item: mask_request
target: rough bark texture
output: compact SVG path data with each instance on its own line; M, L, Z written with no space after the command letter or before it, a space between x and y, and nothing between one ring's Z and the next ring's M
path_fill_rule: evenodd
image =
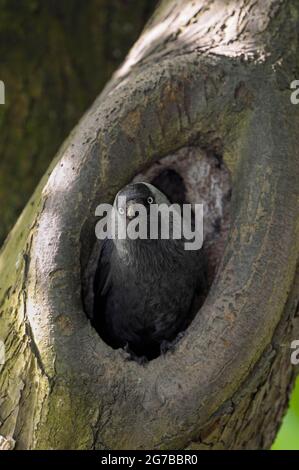
M101 90L140 33L146 19L156 2L155 0L55 0L51 1L31 0L23 2L12 0L0 0L0 78L6 84L6 105L0 107L0 202L1 211L0 246L25 205L61 143L84 112Z
M299 283L298 278L298 200L299 154L297 141L299 121L298 107L291 104L289 85L299 75L298 36L299 7L297 0L189 1L164 0L159 6L151 21L121 68L75 129L51 165L11 234L1 254L0 263L1 278L0 333L6 344L7 359L0 376L0 434L7 440L14 439L18 448L174 449L269 448L286 407L295 372L290 363L290 343L298 334ZM145 366L126 360L122 350L114 351L101 341L84 314L81 295L81 278L94 242L94 208L101 202L110 202L119 188L159 159L188 147L215 149L220 143L222 156L232 176L231 224L224 255L206 301L175 351L152 361Z

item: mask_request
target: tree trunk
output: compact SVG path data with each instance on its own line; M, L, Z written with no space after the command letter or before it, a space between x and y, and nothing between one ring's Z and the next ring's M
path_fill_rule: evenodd
M6 106L0 106L0 205L1 209L0 246L28 200L59 146L83 113L101 90L140 33L145 20L156 2L152 0L98 0L44 1L34 0L25 2L1 0L0 5L1 20L0 25L0 78L6 85Z
M1 282L0 335L5 341L6 359L0 378L0 434L9 442L15 441L17 448L92 449L253 449L270 447L287 404L295 373L290 361L290 343L298 334L299 277L298 272L298 195L299 161L298 141L299 112L290 100L290 82L299 77L298 32L299 6L297 0L190 1L166 0L160 3L152 19L124 63L60 150L9 237L0 257ZM175 350L142 366L133 361L126 361L123 352L107 346L91 326L83 310L81 280L94 243L95 207L101 202L111 202L116 192L137 174L161 158L189 148L215 152L216 144L232 178L231 223L223 257L205 302Z

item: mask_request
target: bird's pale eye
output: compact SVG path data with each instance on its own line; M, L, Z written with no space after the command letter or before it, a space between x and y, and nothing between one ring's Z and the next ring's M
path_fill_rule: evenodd
M147 202L150 204L152 204L154 201L153 197L149 196L147 199Z
M124 215L125 211L121 206L118 210L120 215Z

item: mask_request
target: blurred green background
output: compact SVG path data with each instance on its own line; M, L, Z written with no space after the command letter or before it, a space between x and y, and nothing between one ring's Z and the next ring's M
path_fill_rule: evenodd
M292 395L289 409L287 413L284 418L282 425L274 443L272 449L275 450L299 450L299 378L298 376L295 388Z
M5 105L0 105L0 247L61 144L102 89L139 35L146 21L153 11L157 0L47 0L30 0L21 2L17 0L0 0L0 79L5 83Z

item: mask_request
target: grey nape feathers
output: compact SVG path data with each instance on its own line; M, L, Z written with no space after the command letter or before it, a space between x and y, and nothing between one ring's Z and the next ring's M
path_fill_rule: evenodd
M184 249L184 239L110 239L106 238L103 242L94 281L94 293L93 324L103 339L114 348L124 348L135 355L150 359L159 355L188 325L192 319L191 309L196 293L205 290L203 259L202 250L190 251ZM152 185L145 183L135 183L127 186L117 194L114 203L115 212L120 215L118 223L127 225L134 217L132 205L138 203L143 205L149 215L149 206L153 204L170 203L164 194ZM120 196L127 198L125 204Z

